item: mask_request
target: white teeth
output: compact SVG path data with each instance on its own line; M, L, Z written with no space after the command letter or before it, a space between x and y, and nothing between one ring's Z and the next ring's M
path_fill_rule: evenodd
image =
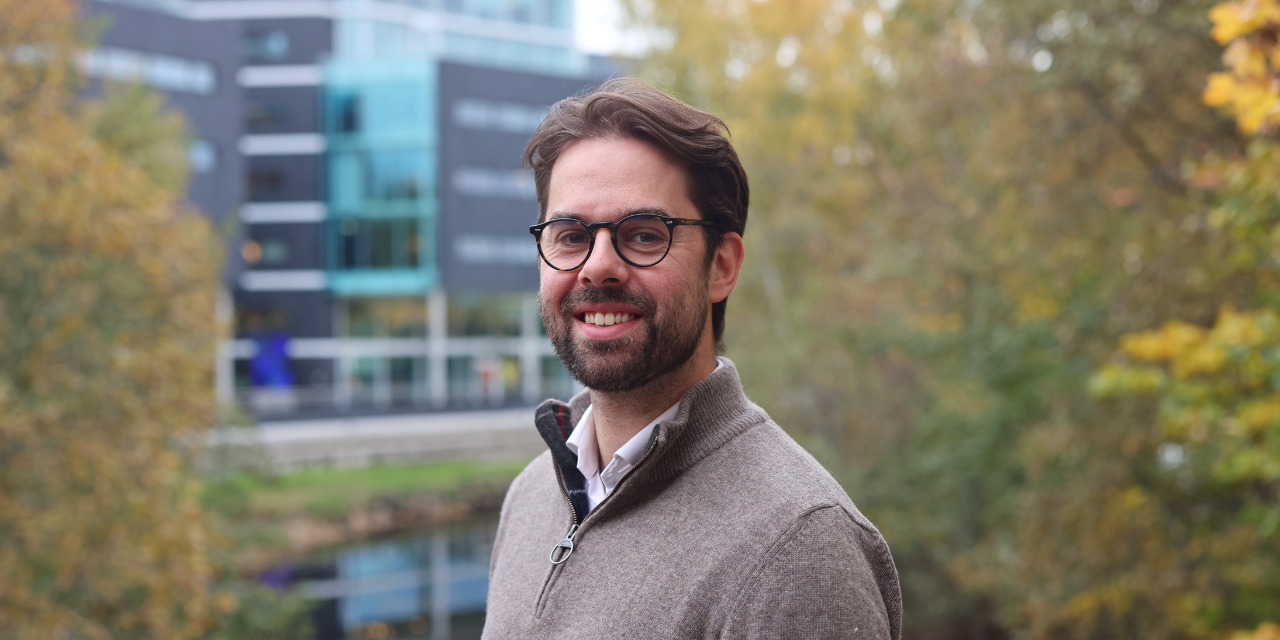
M583 318L584 322L599 326L609 326L633 320L636 316L626 313L586 313Z

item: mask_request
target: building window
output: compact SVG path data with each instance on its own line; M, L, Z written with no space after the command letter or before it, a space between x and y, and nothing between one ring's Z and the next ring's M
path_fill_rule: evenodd
M564 366L561 360L555 356L544 356L540 358L541 373L541 396L566 400L574 395L579 389L575 381Z
M357 133L360 129L360 101L359 96L351 94L338 95L334 100L335 106L334 111L336 120L334 124L337 131L343 133Z
M277 266L285 264L288 261L290 253L288 244L281 240L264 240L261 244L261 264L269 266Z
M244 121L251 131L275 127L284 123L287 119L287 112L282 107L257 100L248 102L244 114Z
M81 65L86 75L93 78L126 82L143 82L160 90L208 95L216 89L216 73L213 66L206 62L173 56L148 53L113 47L103 47L81 55Z
M423 196L427 161L423 153L416 151L381 151L368 153L366 164L366 195L368 199L388 201L401 200L417 200Z
M362 269L416 269L419 264L419 220L415 218L360 218L348 217L336 221L337 257L337 268L349 270Z
M422 298L352 298L341 301L345 310L345 332L348 337L367 338L420 338L426 336L427 326L427 302Z
M521 331L522 303L523 294L518 293L490 294L465 293L450 296L447 309L448 335L453 336L519 336Z
M369 202L416 202L428 196L432 187L429 156L423 150L381 150L359 153L335 153L332 158L332 177L331 184L332 204L341 209L356 209Z
M245 56L251 60L272 62L281 60L287 55L290 43L287 35L281 30L275 29L263 32L251 32L244 38Z
M283 187L285 180L284 173L276 169L266 168L256 168L250 170L248 174L248 183L247 187L251 198L261 198L279 190Z
M197 174L210 174L216 170L218 157L216 146L211 141L203 139L195 139L188 148L188 164L191 171Z

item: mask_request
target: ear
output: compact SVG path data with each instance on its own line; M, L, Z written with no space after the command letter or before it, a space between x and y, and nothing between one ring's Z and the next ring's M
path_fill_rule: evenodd
M714 304L725 300L735 287L744 258L745 250L743 241L740 235L736 233L730 232L724 234L721 242L714 255L710 266L709 293L710 302Z

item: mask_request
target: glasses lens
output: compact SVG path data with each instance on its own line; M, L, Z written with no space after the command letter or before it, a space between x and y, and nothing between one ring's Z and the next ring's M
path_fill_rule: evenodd
M551 266L557 269L573 269L584 261L590 249L591 238L586 227L577 221L562 220L550 222L542 231L540 245L543 256Z
M657 216L639 215L626 218L619 227L617 233L618 246L627 259L636 264L643 266L655 264L665 256L671 244L671 231Z

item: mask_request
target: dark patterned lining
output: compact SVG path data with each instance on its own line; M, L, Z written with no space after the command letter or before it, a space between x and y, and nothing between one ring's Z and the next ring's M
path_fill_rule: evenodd
M579 524L589 511L589 506L585 478L577 467L577 456L567 446L566 442L574 426L569 406L557 400L547 400L538 407L535 414L535 424L540 434L548 446L554 463L557 467L564 484L564 488L575 511L575 524Z

